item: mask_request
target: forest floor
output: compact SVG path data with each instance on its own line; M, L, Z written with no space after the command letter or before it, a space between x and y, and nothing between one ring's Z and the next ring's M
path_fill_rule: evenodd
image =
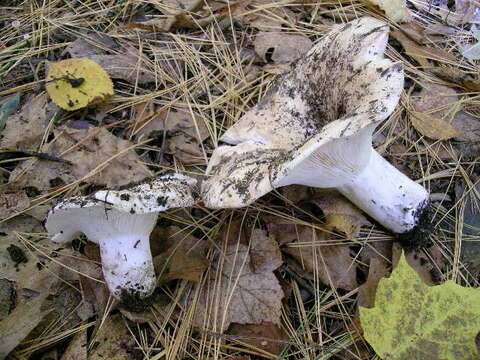
M127 312L109 295L102 276L98 247L81 236L70 245L52 243L43 225L49 210L61 199L115 188L174 170L201 179L221 135L265 94L273 80L288 70L291 63L337 25L368 15L389 23L390 33L386 57L404 65L405 89L393 114L374 131L373 147L395 167L430 191L432 224L423 244L405 249L407 260L427 285L438 285L449 279L465 287L478 287L480 270L479 216L480 60L480 5L475 1L407 0L407 7L384 12L373 4L357 0L249 0L227 1L174 0L156 1L94 0L4 1L0 6L0 339L0 358L16 359L237 359L379 359L364 338L357 306L372 307L379 278L388 275L403 251L395 236L334 192L294 185L276 189L245 208L211 210L199 204L162 213L150 239L159 283L149 308L140 313ZM44 88L49 63L69 58L89 58L100 64L113 80L115 94L100 105L68 112L53 103Z

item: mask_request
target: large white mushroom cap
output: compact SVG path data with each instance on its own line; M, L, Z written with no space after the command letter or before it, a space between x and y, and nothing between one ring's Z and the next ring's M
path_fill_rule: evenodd
M119 190L111 190L99 191L91 197L74 197L63 200L52 209L47 218L46 227L53 241L61 243L69 242L82 233L86 235L89 240L99 245L102 262L104 277L111 292L115 297L123 301L135 301L147 298L155 290L156 281L150 249L149 236L155 225L159 212L172 208L192 206L197 200L193 190L197 180L181 175L167 175ZM129 304L133 310L137 304Z
M278 78L261 101L226 131L221 140L234 146L219 146L212 155L207 170L208 177L202 184L202 196L207 207L218 208L232 208L246 206L276 187L292 184L337 188L364 210L388 228L396 232L409 231L415 224L420 202L425 202L428 197L427 191L395 170L384 160L389 171L395 175L391 185L395 187L397 178L404 191L394 196L396 203L389 204L391 197L377 203L380 210L363 202L377 202L374 191L369 192L371 198L355 200L352 194L367 184L355 183L366 169L381 168L379 156L372 148L371 139L376 126L391 114L398 102L403 88L404 78L402 65L383 58L388 38L388 25L381 21L370 17L364 17L335 28L316 44L308 53L293 64L291 71ZM394 210L386 222L381 214ZM372 182L368 187L384 186ZM370 179L373 174L362 177ZM410 191L413 197L405 196Z

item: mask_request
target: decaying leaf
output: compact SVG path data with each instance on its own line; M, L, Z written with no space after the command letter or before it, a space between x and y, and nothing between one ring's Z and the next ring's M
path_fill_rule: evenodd
M110 96L114 94L112 82L108 75L102 67L94 61L84 58L78 58L74 59L68 59L53 63L49 63L48 73L46 79L47 83L46 90L54 103L66 110L76 110L91 105L99 104Z
M33 277L38 271L35 261L31 259L29 254L26 248L19 238L19 232L27 234L44 232L44 230L40 222L28 216L21 215L0 224L0 278L4 278L10 281L13 281L21 287L26 285L25 281ZM45 241L40 244L44 245Z
M73 165L45 160L28 160L16 167L10 177L10 181L20 187L32 186L42 191L61 185L70 183L76 180L81 179L88 175L93 175L84 181L94 184L110 187L117 187L128 183L142 180L152 175L135 152L132 142L116 137L104 128L92 128L85 130L77 130L66 128L60 128L54 131L56 136L53 142L45 145L44 151L54 156L70 161Z
M475 359L479 356L475 343L475 337L480 329L480 289L463 287L449 280L439 286L429 286L424 284L402 255L397 266L388 279L382 279L379 284L375 301L375 307L371 309L360 307L360 318L365 338L382 359L400 360L417 358L426 359Z
M412 124L419 133L432 139L437 140L447 140L460 135L462 134L452 125L446 121L440 118L430 115L426 113L418 112L412 112L410 117Z
M12 215L17 213L27 208L30 202L28 197L24 190L16 193L8 193L0 194L0 218L5 218Z
M201 286L197 299L195 318L195 323L201 326L223 331L233 322L241 324L259 324L265 322L276 324L280 322L281 306L281 301L283 297L283 292L277 279L273 273L282 263L276 242L266 235L265 231L255 229L250 240L251 247L239 243L227 245L216 257L210 270L210 276L206 281L205 285Z
M103 360L107 359L124 360L131 360L134 353L138 351L141 354L140 350L135 350L134 348L136 344L127 327L125 322L122 318L121 314L108 315L100 327L93 340L97 346L89 353L88 360Z
M406 0L367 0L371 3L380 7L385 13L386 17L395 22L401 22L409 20L410 16L409 12L406 5Z
M355 239L359 234L361 227L371 225L371 224L357 207L340 194L338 192L328 191L318 191L316 197L311 202L321 208L325 216L326 223L325 228L338 231L345 233L348 239Z
M348 245L342 244L328 244L328 240L332 240L327 233L312 228L307 226L298 226L298 241L290 244L290 246L281 250L295 258L308 272L316 274L322 283L333 288L339 288L347 290L352 290L358 286L356 278L356 266L350 255L350 250Z
M290 63L306 53L313 45L312 41L304 35L275 32L259 32L256 36L254 43L255 51L265 62L269 62L273 61L276 64Z
M22 107L21 111L14 115L10 116L9 120L0 136L0 147L12 150L23 150L36 149L42 140L48 122L46 114L47 102L47 97L45 93L36 97L33 97L26 102Z
M40 295L28 302L20 305L10 314L0 322L0 359L5 359L10 352L36 327L48 312L49 311L42 311L41 307L46 298L46 294L44 295Z
M229 330L229 334L239 336L239 341L244 344L249 344L254 348L263 350L275 356L279 356L286 345L283 341L288 341L289 337L283 328L275 324L267 323L263 323L261 324L232 324Z

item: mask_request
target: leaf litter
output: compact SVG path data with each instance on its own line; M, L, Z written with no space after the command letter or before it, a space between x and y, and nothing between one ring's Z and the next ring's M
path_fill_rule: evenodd
M117 187L171 170L201 175L220 135L261 98L275 77L335 25L369 12L403 24L390 35L388 56L404 64L407 76L405 94L396 111L375 135L377 150L413 178L428 185L435 208L433 246L407 253L408 261L427 284L439 284L454 275L459 283L479 286L475 263L469 255L468 243L475 244L474 215L462 210L464 194L454 189L468 189L473 205L479 195L472 185L477 183L479 86L475 60L464 53L474 46L479 7L473 0L376 2L379 9L360 1L328 3L259 0L228 2L163 2L153 5L137 4L100 6L96 0L88 0L85 7L70 9L48 4L51 23L41 24L42 34L33 32L40 20L26 16L13 27L12 12L0 7L3 54L0 58L2 80L0 124L5 123L0 144L1 215L11 219L0 222L2 319L14 313L22 303L48 294L51 312L38 321L32 306L32 331L16 332L12 354L26 358L52 354L60 358L105 356L110 357L183 358L313 358L330 354L347 358L371 358L375 356L356 331L356 304L372 308L378 286L400 254L391 236L347 202L332 194L318 194L307 188L291 186L266 196L247 209L211 211L200 206L167 212L159 220L152 244L159 281L153 304L144 314L118 313L102 281L98 249L80 237L72 250L59 248L44 237L41 223L59 191L65 195L88 194L96 189ZM30 51L52 61L85 58L98 62L113 79L115 93L105 106L66 112L53 104L36 81L46 77ZM36 9L17 8L12 11L28 15Z

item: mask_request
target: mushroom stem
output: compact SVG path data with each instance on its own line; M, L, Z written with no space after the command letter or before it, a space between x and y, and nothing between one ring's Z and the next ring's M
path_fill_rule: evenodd
M369 162L362 172L337 188L341 193L356 205L387 228L392 230L397 233L404 233L410 231L417 225L422 214L428 204L429 195L425 188L410 179L385 160L382 156L375 151L372 151Z
M141 300L149 296L155 290L156 281L149 241L149 233L143 234L121 234L112 239L111 237L107 238L103 238L98 241L101 257L104 277L110 291L114 296L121 300L125 298Z

